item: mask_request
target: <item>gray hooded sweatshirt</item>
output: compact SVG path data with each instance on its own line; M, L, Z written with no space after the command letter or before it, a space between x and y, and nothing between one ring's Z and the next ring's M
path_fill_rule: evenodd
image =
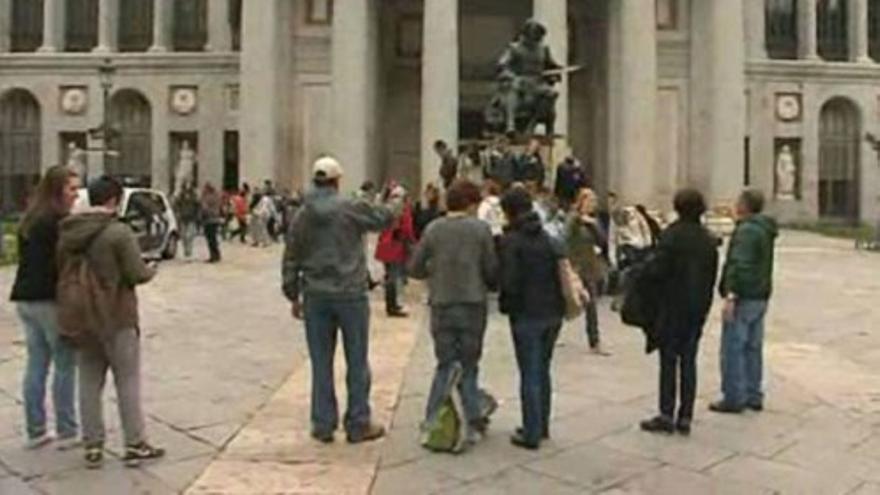
M368 289L368 273L364 245L364 235L368 232L379 232L391 226L394 220L394 212L388 207L375 205L363 200L343 198L334 188L316 187L305 198L304 205L294 218L287 236L282 271L284 295L291 301L297 301L302 293L309 296L337 299L350 299L364 296Z

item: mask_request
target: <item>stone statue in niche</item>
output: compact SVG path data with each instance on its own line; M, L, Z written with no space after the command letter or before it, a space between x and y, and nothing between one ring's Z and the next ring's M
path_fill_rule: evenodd
M86 183L87 178L86 154L85 150L81 149L75 141L69 141L67 148L67 159L66 166L77 174L83 183Z
M196 153L192 148L188 140L182 140L181 147L178 156L178 162L175 175L175 194L181 191L194 180L194 175L196 159Z
M797 166L794 154L790 145L783 145L777 154L775 169L777 185L776 198L782 200L792 200L796 199L797 193Z
M485 117L490 131L512 134L517 133L529 135L533 134L538 124L542 124L547 134L552 136L555 131L556 112L555 107L558 94L554 86L562 80L562 74L565 69L554 60L549 48L544 42L547 32L546 27L534 20L528 20L522 27L516 39L508 45L497 64L497 89L485 112Z

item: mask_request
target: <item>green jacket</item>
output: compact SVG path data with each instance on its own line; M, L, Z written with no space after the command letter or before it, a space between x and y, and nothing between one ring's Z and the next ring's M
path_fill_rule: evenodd
M752 300L768 300L772 292L772 279L774 260L774 246L778 231L776 221L768 216L757 214L738 222L730 242L719 289L722 296L726 297L732 293L739 299Z

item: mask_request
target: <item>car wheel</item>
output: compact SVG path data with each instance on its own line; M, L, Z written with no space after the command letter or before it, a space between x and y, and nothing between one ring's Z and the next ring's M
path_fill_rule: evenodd
M162 258L166 260L171 260L176 258L178 249L178 243L179 239L177 234L175 232L169 236L168 243L165 248L162 254Z

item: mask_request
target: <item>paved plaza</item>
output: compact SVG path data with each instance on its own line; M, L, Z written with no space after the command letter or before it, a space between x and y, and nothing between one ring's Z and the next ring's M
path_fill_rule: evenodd
M163 265L160 277L141 292L144 333L145 405L153 438L169 449L169 458L139 470L126 470L111 457L101 471L84 471L79 452L23 451L19 385L24 353L18 326L9 304L0 305L0 494L301 494L584 494L880 494L880 337L877 333L880 256L854 252L851 243L786 231L778 251L777 292L768 321L766 356L768 394L765 413L730 417L711 414L705 408L718 390L718 310L708 324L700 358L700 395L692 437L656 437L638 431L637 421L655 413L657 356L645 356L640 331L622 326L604 301L600 314L604 339L614 356L601 358L589 354L581 321L567 326L557 350L555 412L551 439L539 453L511 448L507 435L519 422L516 369L507 324L500 315L491 319L482 371L484 383L502 402L486 441L464 456L431 454L418 447L418 431L433 363L424 310L407 319L390 322L375 310L373 338L374 406L377 418L392 428L388 439L371 445L348 447L339 435L335 444L321 447L308 439L308 365L301 329L292 320L278 288L279 248L263 250L229 246L222 266L175 262ZM108 445L118 451L115 404L108 404L106 415L114 430ZM6 293L13 272L0 271L0 291ZM412 284L408 298L412 310L423 297Z

